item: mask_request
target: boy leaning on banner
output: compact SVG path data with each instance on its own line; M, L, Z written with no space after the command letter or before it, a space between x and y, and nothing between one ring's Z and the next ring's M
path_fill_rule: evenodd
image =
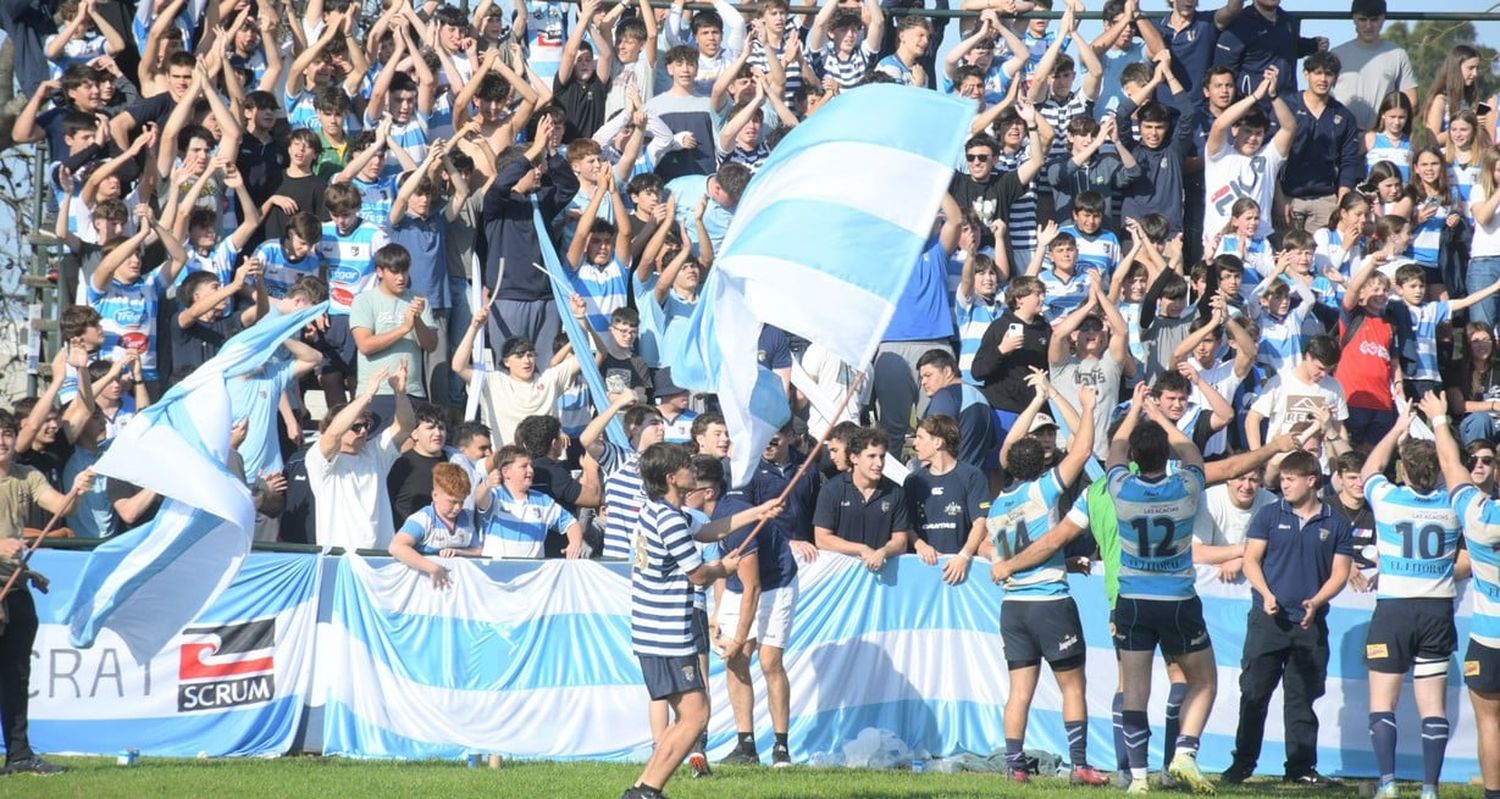
M461 554L480 555L480 538L473 511L463 507L472 489L469 476L461 466L451 463L443 463L434 467L432 475L432 502L409 516L395 534L389 548L391 556L413 568L430 576L434 588L443 589L450 584L448 568L432 559L434 555L445 559Z

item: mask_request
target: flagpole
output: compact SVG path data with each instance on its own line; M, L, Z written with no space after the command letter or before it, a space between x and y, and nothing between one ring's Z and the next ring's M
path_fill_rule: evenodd
M800 467L776 500L777 504L784 504L793 489L817 458L838 421L844 414L852 398L857 392L865 376L865 372L858 372L849 386L839 406L831 418L825 430ZM730 554L737 558L768 522L769 518L762 518L756 525L741 544Z
M0 601L4 600L22 574L26 572L29 560L39 546L60 519L64 511L70 507L80 491L81 486L76 484L65 497L57 512L53 514L40 533L25 550L21 556L19 564L0 591Z

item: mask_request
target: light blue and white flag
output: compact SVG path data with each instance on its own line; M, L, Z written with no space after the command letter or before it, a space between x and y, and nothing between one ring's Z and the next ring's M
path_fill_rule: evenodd
M792 131L778 146L744 192L680 349L670 355L674 381L688 388L718 393L732 441L732 472L735 485L746 481L765 444L788 418L787 401L778 379L757 364L756 347L762 324L770 324L819 344L849 364L869 363L934 225L934 217L949 183L975 108L970 102L924 90L892 85L872 85L844 93Z
M94 468L99 473L158 493L164 500L152 522L108 541L91 552L68 613L73 646L91 647L102 628L117 633L138 663L145 663L221 593L237 573L251 545L256 514L247 487L227 466L233 421L226 382L260 367L283 341L326 310L326 303L270 318L229 339L217 354L126 425Z

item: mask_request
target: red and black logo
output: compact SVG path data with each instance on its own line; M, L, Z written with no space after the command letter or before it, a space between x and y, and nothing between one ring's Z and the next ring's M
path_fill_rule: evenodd
M274 697L275 685L274 669L275 617L219 626L192 627L184 631L185 636L198 639L183 644L180 650L178 700L178 712L214 710L269 701Z

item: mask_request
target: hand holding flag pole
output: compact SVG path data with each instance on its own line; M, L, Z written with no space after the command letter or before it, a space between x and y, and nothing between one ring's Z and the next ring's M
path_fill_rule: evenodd
M0 590L0 601L3 601L23 574L27 573L27 565L40 544L44 540L64 514L73 504L77 496L92 484L93 476L93 469L86 469L67 494L57 512L53 514L41 531L22 553L17 567Z
M776 501L777 505L784 505L792 490L810 467L817 459L836 424L829 424L798 470L791 479ZM864 372L856 373L832 419L841 418L852 398L856 395L865 376ZM748 545L768 522L770 518L762 518L756 525L742 543L731 553L731 557L740 557Z

